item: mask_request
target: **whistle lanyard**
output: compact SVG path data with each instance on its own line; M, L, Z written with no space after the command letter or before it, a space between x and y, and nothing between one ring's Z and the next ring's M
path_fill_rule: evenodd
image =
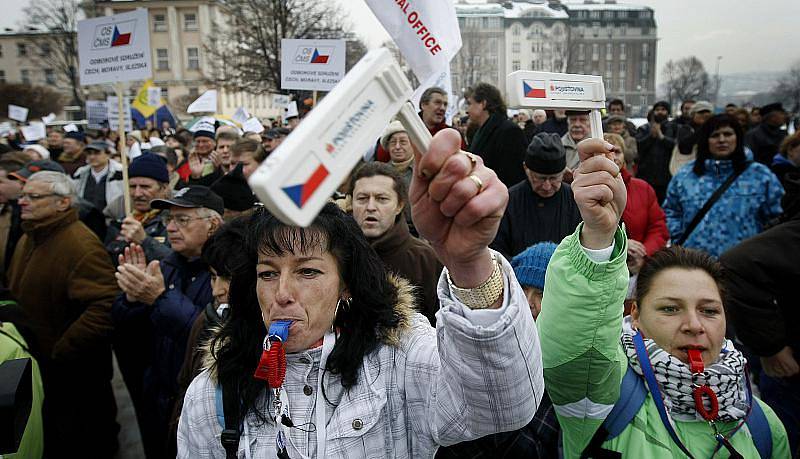
M657 382L641 332L637 332L633 339L636 352L642 368L642 372L663 424L674 442L688 458L695 459L681 441L667 412L658 382ZM714 431L714 437L718 443L712 457L724 446L729 451L731 459L742 458L741 454L734 449L729 440L744 424L744 420L732 431L728 437L720 433L715 422L718 415L718 402L716 396L709 386L705 385L701 386L695 385L693 392L696 408L702 417L710 424ZM703 369L702 359L698 360L698 355L690 356L690 361L693 374L702 373ZM706 410L702 402L704 396L708 396L711 401L711 410ZM752 405L752 395L748 379L747 390L748 400Z
M291 321L280 321L272 323L264 344L264 350L258 367L255 373L255 377L266 381L272 391L271 413L277 429L276 440L276 451L278 459L289 458L287 445L291 442L287 429L294 426L290 419L289 401L287 395L282 396L286 370L286 358L283 343L288 337L288 331ZM322 384L326 363L335 343L335 335L329 332L324 335L318 373L315 403L315 430L317 438L316 458L324 457L327 439L326 434L326 401L323 395Z

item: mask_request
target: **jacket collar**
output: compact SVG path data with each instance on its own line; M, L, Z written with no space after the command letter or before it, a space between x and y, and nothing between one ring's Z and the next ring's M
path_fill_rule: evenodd
M707 172L713 173L717 175L721 175L726 176L733 171L733 160L727 160L705 159L705 168Z
M499 127L507 118L504 114L496 113L492 113L485 123L478 129L474 136L472 145L470 150L474 152L480 152L485 149L487 142L493 131Z
M411 236L409 230L402 212L396 218L394 225L382 235L374 239L368 240L373 249L380 255L390 253L402 247L408 241Z
M46 219L38 221L23 221L21 224L23 231L31 237L36 245L48 239L56 233L77 221L78 221L78 211L74 207L64 212L60 212Z
M627 188L632 178L632 176L629 171L625 168L622 168L620 172L621 172L622 177L624 184L625 184Z

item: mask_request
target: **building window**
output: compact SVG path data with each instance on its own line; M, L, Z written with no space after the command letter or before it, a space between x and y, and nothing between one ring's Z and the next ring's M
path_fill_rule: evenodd
M5 72L4 70L0 70L0 83L4 84L5 82L6 84Z
M153 19L153 31L158 32L167 32L167 25L166 16L163 14L154 14Z
M647 58L649 55L649 45L648 43L644 43L643 45L642 43L642 56L643 58Z
M605 59L607 60L611 60L613 55L613 46L611 43L607 43L609 44L606 44L606 48Z
M187 68L190 70L198 70L200 66L199 65L199 48L187 48Z
M21 76L21 80L23 84L30 84L30 74L29 70L25 69L24 69L20 71Z
M619 81L618 91L623 92L627 91L626 90L625 78L620 78Z
M648 83L647 79L643 77L640 81L641 90L643 91L647 91L648 87Z
M56 83L55 73L53 69L45 69L45 80L46 84L51 85L55 85Z
M184 13L184 30L189 31L193 31L198 30L197 17L195 13Z
M648 61L642 61L640 65L641 73L641 77L644 78L648 75Z
M520 70L520 61L516 60L515 59L512 63L512 71L515 71Z
M627 69L626 61L621 61L620 60L619 65L620 76L624 77L626 75Z
M157 70L169 70L169 65L168 50L166 49L160 48L156 50L157 64Z
M520 51L520 44L519 42L516 42L512 43L512 52L515 53L519 53Z
M592 59L593 61L597 61L599 58L599 44L595 44L592 44Z
M27 56L27 48L25 43L17 43L18 52L18 56Z
M161 98L166 101L170 100L169 99L169 88L165 86L162 86L161 89Z
M607 61L606 62L606 72L607 78L610 78L612 73L613 73L613 62L609 60Z
M625 23L619 25L619 32L621 36L625 36L627 33L627 24L623 24Z
M520 30L520 26L515 24L512 28L512 32L513 36L519 36L521 32Z
M619 59L621 60L625 60L626 58L626 45L627 44L623 43L621 45L620 43L619 54Z
M42 57L46 57L50 55L51 51L51 48L50 43L46 42L40 44L40 54Z
M3 57L2 45L0 45L0 58Z
M598 36L600 32L600 24L599 22L595 22L592 26L592 32L594 37L598 37Z
M578 46L578 59L580 60L584 60L585 56L585 45L582 43L581 42Z

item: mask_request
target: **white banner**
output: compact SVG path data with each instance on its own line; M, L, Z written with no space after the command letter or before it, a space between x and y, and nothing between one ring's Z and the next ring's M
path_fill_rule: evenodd
M46 125L42 122L31 122L29 126L22 126L20 129L26 141L31 142L40 140L46 138Z
M152 87L147 88L147 96L148 100L147 105L153 107L161 107L161 87L156 87L150 86Z
M216 113L217 109L217 90L207 90L187 108L187 113L201 113L205 112Z
M366 0L367 4L393 39L413 70L419 81L426 81L435 73L445 68L462 46L461 36L453 2L444 0L412 2L408 0Z
M137 80L146 80L152 76L152 70L147 9L140 8L134 11L110 16L105 16L78 21L78 40L80 83L84 85L110 83Z
M74 123L70 123L68 124L63 126L63 130L66 132L75 132L79 131L79 128Z
M281 39L281 89L315 90L330 91L345 75L346 41L339 39Z
M21 122L25 122L27 120L29 109L25 107L9 104L8 107L8 118Z
M277 108L277 107L284 108L290 103L291 99L289 95L277 94L272 94L272 107Z
M420 100L423 92L429 88L434 87L442 88L446 92L448 99L448 107L445 114L445 122L451 124L453 115L457 112L457 98L452 89L452 81L449 63L445 70L434 74L425 82L420 85L415 91L411 98L411 102L413 103L415 108L419 108Z
M41 118L44 123L47 124L48 124L56 120L56 115L52 112L46 116Z
M86 100L87 126L90 129L99 129L103 128L108 119L108 113L106 103L106 101L98 100Z
M106 101L107 117L110 129L115 131L118 130L119 120L118 101L116 96L108 96ZM123 101L124 125L124 129L127 133L133 130L132 125L130 105L130 98L124 96Z
M254 132L259 134L264 131L264 127L260 121L257 117L253 117L246 120L243 124L243 131L248 132Z
M239 107L231 118L232 120L240 125L244 125L246 121L251 117L247 110L243 107Z

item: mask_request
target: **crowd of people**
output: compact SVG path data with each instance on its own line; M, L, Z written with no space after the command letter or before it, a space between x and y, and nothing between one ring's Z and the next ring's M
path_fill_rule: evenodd
M446 123L447 92L429 87L421 96L418 115L434 137L427 154L417 155L403 124L392 121L308 229L286 225L262 207L246 181L302 120L296 117L250 133L206 117L185 128L166 125L126 132L127 183L115 131L50 127L46 139L30 143L13 131L0 141L0 329L5 359L32 357L33 405L18 457L114 457L118 449L112 351L132 401L146 457L542 457L754 457L782 459L800 456L800 367L793 353L800 351L791 285L800 275L796 261L800 244L800 137L779 102L752 109L685 100L676 114L668 102L656 102L640 127L627 118L625 101L610 100L603 122L603 139L592 139L589 112L522 110L510 116L500 90L484 82L467 90L465 113Z

